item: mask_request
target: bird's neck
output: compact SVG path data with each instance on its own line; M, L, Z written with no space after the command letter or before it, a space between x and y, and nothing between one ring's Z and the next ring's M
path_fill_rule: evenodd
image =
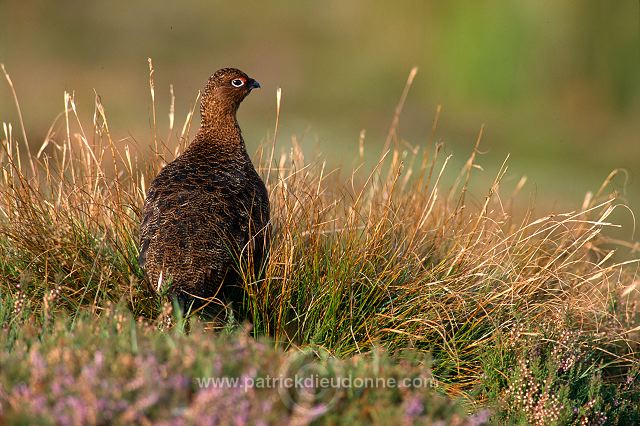
M235 111L209 113L205 110L202 111L201 126L196 135L193 145L203 146L213 150L219 155L225 152L230 154L237 153L242 153L246 151L240 128L237 120Z

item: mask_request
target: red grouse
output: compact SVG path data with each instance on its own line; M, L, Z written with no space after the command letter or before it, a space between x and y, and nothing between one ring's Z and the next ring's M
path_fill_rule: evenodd
M239 105L252 89L259 88L259 83L238 69L226 68L217 71L208 80L201 99L201 125L193 141L181 155L163 168L151 184L145 202L142 215L139 262L154 287L169 285L169 295L176 298L183 308L188 308L192 301L197 306L203 305L203 300L215 296L227 302L241 302L243 294L238 265L253 265L254 271L258 271L264 260L268 246L269 202L266 188L249 158L236 116Z

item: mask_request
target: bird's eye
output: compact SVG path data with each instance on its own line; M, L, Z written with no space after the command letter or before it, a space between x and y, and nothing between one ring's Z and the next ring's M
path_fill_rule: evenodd
M236 87L240 87L244 85L244 81L240 79L235 79L231 81L232 86Z

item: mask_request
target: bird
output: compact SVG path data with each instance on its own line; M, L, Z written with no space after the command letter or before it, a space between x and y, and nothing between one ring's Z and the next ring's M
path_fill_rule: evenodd
M240 264L249 265L257 276L268 254L270 209L268 191L249 157L237 118L237 111L242 101L255 89L260 88L260 84L241 70L234 68L222 68L210 76L202 92L200 108L201 122L195 137L181 155L161 169L149 187L142 211L140 231L139 263L151 285L159 292L165 286L164 294L176 299L181 309L201 307L214 298L221 299L225 305L242 303L244 293Z

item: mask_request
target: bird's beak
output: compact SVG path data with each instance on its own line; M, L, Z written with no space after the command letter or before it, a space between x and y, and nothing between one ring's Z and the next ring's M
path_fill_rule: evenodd
M248 85L249 88L252 89L260 88L261 86L256 80L252 79L250 79Z

